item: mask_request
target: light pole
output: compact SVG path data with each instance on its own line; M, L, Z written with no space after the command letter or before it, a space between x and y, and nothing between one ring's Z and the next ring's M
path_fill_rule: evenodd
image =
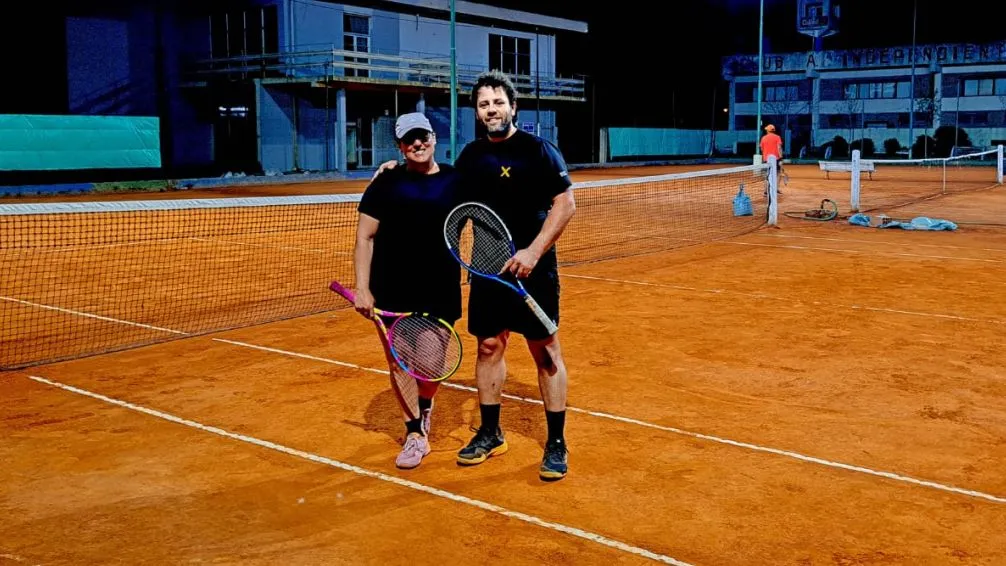
M755 158L756 164L760 163L761 159L759 144L761 127L762 95L762 89L763 53L764 17L764 0L760 0L759 31L758 70L757 95L757 111L755 139Z
M455 0L450 0L450 157L449 162L453 164L456 158L457 128L457 100L456 41L456 15Z
M912 152L912 148L914 144L914 95L915 73L916 63L916 18L917 0L913 1L913 29L911 55L910 97L909 122L908 158L913 158Z

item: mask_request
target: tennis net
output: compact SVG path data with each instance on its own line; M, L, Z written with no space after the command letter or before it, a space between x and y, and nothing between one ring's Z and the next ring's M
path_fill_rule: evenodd
M956 221L969 221L982 222L982 217L993 223L1005 223L1006 208L997 211L981 210L989 208L974 201L977 209L969 211L966 203L956 206L945 201L937 203L927 202L941 197L990 189L1003 185L1003 154L1001 146L995 149L943 158L882 160L853 160L851 191L851 209L859 212L884 211L897 211L900 215L923 214L955 214L959 216Z
M337 195L19 204L0 206L0 369L15 369L344 308L348 303L327 289L333 278L351 286L354 280L353 255L359 194ZM670 249L747 233L770 221L768 166L761 165L576 184L577 212L557 246L561 264L569 265ZM752 202L751 215L734 216L732 202L742 186Z

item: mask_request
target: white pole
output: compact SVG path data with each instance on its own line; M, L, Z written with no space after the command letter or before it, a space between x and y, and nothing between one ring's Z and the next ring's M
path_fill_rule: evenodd
M775 155L768 155L768 161L769 173L768 177L769 185L768 190L769 196L768 217L767 221L768 225L774 226L778 224L778 181L777 158Z
M998 164L997 181L999 185L1003 184L1004 180L1004 147L1001 143L998 147Z
M852 157L851 185L850 202L850 209L854 212L858 212L860 208L861 168L860 158L861 154L861 150L852 150Z

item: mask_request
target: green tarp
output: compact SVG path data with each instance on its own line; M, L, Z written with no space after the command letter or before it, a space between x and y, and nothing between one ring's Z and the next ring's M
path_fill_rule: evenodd
M15 171L98 169L159 168L161 164L158 117L97 116L45 115L0 115L0 170Z

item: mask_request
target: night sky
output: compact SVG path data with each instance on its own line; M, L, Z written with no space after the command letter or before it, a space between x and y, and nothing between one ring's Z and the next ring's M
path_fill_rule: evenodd
M627 0L590 7L588 0L498 0L484 3L588 21L590 28L589 40L580 34L562 35L556 42L559 74L584 73L592 78L593 101L560 117L560 128L582 134L603 126L676 126L684 128L708 128L714 115L726 125L721 109L727 104L725 85L720 79L721 56L742 53L757 54L759 0L711 0L650 2ZM5 76L18 78L0 100L0 112L60 112L66 105L64 33L62 17L52 4L27 5L36 12L31 18L5 18L0 27L0 47L5 55ZM824 49L911 45L913 0L837 0L841 6L840 33L824 39ZM993 15L1001 0L970 0L954 4L945 1L917 0L917 43L1006 40L1006 20ZM809 50L812 40L796 31L796 0L766 0L765 43L767 53ZM685 30L698 31L698 37L685 37ZM665 78L670 87L656 85Z
M717 87L717 106L726 106L725 84L720 81L721 57L741 53L757 54L759 0L722 0L658 2L619 0L617 12L606 3L586 10L563 8L574 3L527 0L498 0L492 4L588 21L591 41L563 36L556 42L559 74L582 73L593 77L597 84L596 119L599 125L709 127L713 106L713 89ZM974 0L955 4L944 1L914 0L837 0L841 10L839 33L824 39L823 49L840 49L911 45L913 5L917 6L916 35L917 43L976 42L1006 40L1006 20L995 16L995 6L1003 6L1002 1ZM813 39L796 32L797 0L765 0L765 51L770 52L809 51ZM655 81L668 79L670 90L655 86ZM698 37L685 37L683 30L698 30ZM588 2L575 2L582 7Z

